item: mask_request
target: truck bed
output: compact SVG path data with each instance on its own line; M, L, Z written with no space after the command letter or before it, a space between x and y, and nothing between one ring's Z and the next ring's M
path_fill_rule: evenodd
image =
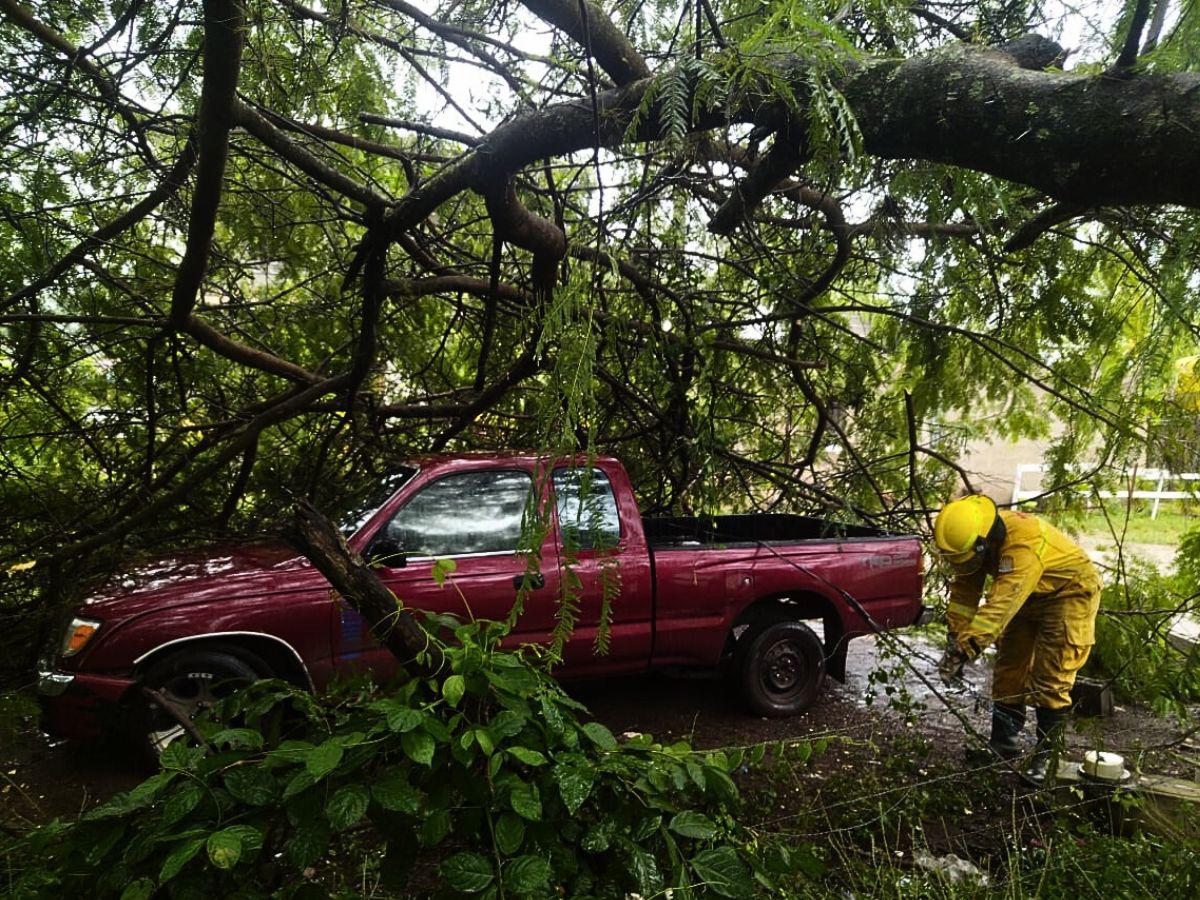
M761 543L786 544L810 541L831 541L898 537L881 529L865 525L840 523L820 518L789 514L740 514L736 515L696 517L647 517L642 520L648 543L655 549L683 549L718 546L723 547L754 546Z

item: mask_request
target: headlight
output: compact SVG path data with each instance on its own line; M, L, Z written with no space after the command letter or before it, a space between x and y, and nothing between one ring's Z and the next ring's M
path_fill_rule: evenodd
M73 618L64 636L60 651L62 656L66 657L73 656L86 646L101 625L101 621L78 618Z

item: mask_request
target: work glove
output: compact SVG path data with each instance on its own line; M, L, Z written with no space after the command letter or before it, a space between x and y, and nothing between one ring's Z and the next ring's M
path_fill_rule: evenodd
M943 683L948 686L952 686L957 682L962 680L964 668L970 657L959 646L955 635L949 634L944 652L937 665L938 673Z

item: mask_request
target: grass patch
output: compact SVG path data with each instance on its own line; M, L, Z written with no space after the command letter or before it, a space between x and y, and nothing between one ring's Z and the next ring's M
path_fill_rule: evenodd
M1030 789L994 768L966 769L956 755L914 734L901 734L876 745L860 741L834 740L827 755L802 768L784 761L759 767L745 787L747 823L767 847L785 847L792 868L778 895L790 898L865 897L904 900L961 900L1002 896L1014 900L1029 898L1183 897L1200 895L1200 847L1193 828L1170 840L1144 831L1113 835L1104 805L1078 796ZM951 854L972 864L983 877L955 881L923 864L923 859L946 860Z
M1114 529L1118 539L1123 535L1125 543L1139 543L1177 546L1184 533L1200 525L1200 512L1178 503L1163 503L1156 518L1151 518L1151 504L1137 501L1128 508L1121 502L1114 501L1107 504L1107 519L1103 510L1096 506L1080 512L1048 513L1047 517L1057 526L1077 536L1090 537L1103 542L1114 543Z

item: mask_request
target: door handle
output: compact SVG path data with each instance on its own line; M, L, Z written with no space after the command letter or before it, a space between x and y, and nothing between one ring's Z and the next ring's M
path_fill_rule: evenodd
M513 585L518 591L526 587L531 590L540 589L545 587L545 578L543 574L539 573L525 573L513 577Z

